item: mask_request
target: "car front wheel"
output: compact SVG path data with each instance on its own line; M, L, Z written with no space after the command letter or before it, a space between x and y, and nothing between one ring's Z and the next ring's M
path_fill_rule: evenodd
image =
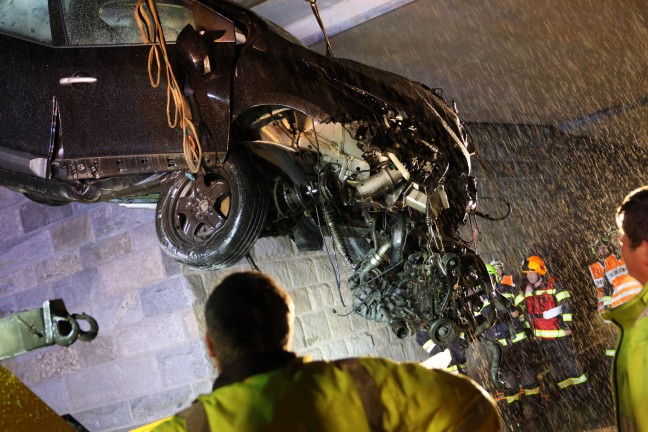
M195 177L186 175L183 171L175 173L167 182L161 193L156 210L156 225L159 241L166 253L176 260L189 266L202 269L213 270L227 267L236 263L248 253L262 230L267 212L267 201L259 179L246 154L239 152L231 153L222 166L203 174L199 173Z

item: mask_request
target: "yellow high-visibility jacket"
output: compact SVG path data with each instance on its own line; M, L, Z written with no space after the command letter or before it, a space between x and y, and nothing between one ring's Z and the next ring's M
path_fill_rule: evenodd
M297 357L285 367L250 376L243 380L216 389L211 394L200 396L191 407L158 426L154 431L217 431L221 432L266 431L344 431L357 432L382 430L391 431L501 431L501 422L493 401L488 394L470 379L440 370L428 369L413 363L398 363L378 358L361 358L329 362L321 361L309 362Z
M614 322L619 328L618 342L612 377L616 407L617 423L620 431L648 431L648 282L639 294L624 304L603 314L603 318Z

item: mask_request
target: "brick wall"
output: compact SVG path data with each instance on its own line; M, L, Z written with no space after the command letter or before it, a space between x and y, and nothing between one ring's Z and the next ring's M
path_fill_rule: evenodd
M49 207L31 202L19 194L0 187L0 217L5 223L0 226L0 317L25 309L41 307L44 300L62 297L70 313L87 312L100 324L99 336L90 343L78 341L68 348L53 346L2 362L59 414L70 413L91 431L122 431L171 414L186 406L200 394L208 392L215 375L202 341L204 330L202 311L207 296L215 284L230 272L250 268L245 263L217 272L199 272L184 268L166 257L158 247L153 210L124 208L114 204L79 205ZM426 357L413 339L399 340L383 325L367 321L354 315L340 316L349 312L341 303L333 271L324 252L298 254L292 242L284 238L266 238L258 241L252 253L257 264L290 291L295 301L297 316L293 349L302 354L331 359L355 355L379 355L401 360L422 360ZM346 304L350 305L350 296L342 286Z
M157 243L152 210L129 209L112 204L80 205L49 207L33 203L21 196L0 187L0 317L23 309L40 307L45 299L63 298L70 312L87 312L99 321L100 335L90 343L78 342L68 348L51 347L2 362L59 413L71 413L92 431L120 431L171 414L210 388L214 375L202 341L202 307L211 288L229 272L249 267L243 263L221 272L199 272L184 268L164 256ZM601 227L611 224L613 210L627 192L645 182L646 150L560 137L549 128L503 125L468 125L480 152L474 163L482 197L504 195L513 205L513 213L504 223L480 222L480 251L487 260L498 257L514 270L524 256L537 253L546 257L551 269L572 287L583 310L579 313L583 354L595 363L602 359L585 347L603 344L611 336L594 313L594 304L587 272L588 243ZM293 244L283 237L259 240L252 251L257 264L291 292L298 310L294 349L317 358L337 358L353 355L380 355L399 360L421 361L426 356L411 338L399 341L385 326L350 315L341 302L334 273L325 252L297 253ZM482 352L473 346L471 373L482 381L485 375ZM485 199L479 204L483 212L499 212L496 202ZM350 302L343 273L341 292L347 306Z

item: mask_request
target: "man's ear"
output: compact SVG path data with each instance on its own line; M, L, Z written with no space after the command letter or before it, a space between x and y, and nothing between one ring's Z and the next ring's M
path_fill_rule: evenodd
M641 253L640 257L642 264L646 267L648 267L648 240L644 240L639 246L640 249L641 247Z
M220 364L217 357L215 352L214 345L208 333L206 331L205 336L205 340L209 355L212 360L217 371L220 373L221 369Z
M205 336L205 340L208 351L209 356L212 358L216 357L215 356L214 345L210 338L208 333L206 331Z

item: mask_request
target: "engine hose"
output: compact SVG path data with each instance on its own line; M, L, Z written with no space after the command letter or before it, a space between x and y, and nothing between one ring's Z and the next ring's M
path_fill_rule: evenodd
M393 216L392 224L392 247L391 251L390 262L394 265L402 261L402 253L404 245L406 235L405 222L405 218L403 214L397 214Z
M325 203L322 204L325 222L328 228L335 248L343 258L345 262L349 267L353 268L355 264L351 258L348 248L334 220L333 209L329 204Z
M491 352L491 356L490 375L493 383L498 389L504 387L503 383L499 379L498 375L501 363L502 356L502 352L501 347L498 343L490 339L480 335L479 339Z

